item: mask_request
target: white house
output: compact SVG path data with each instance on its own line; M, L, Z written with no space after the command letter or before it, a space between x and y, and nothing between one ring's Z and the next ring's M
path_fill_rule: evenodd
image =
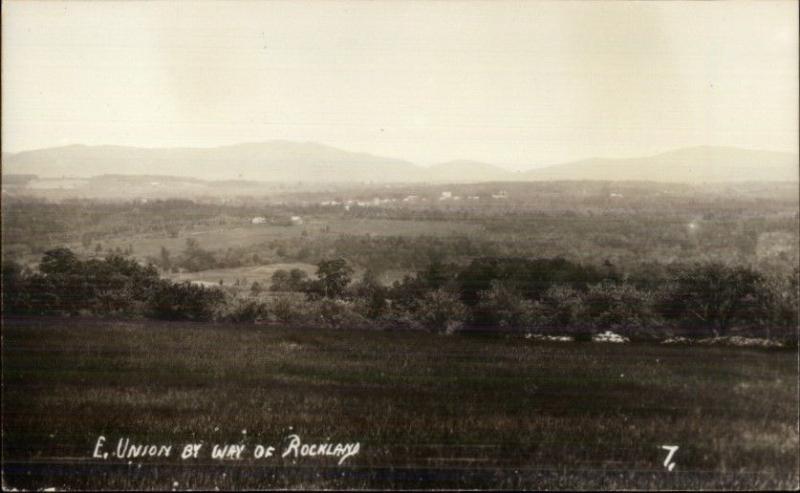
M257 217L252 218L251 223L252 224L265 224L267 221L268 220L264 217L259 216Z

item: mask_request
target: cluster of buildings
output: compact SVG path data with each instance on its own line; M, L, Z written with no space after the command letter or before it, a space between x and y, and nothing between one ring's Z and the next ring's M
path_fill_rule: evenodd
M268 220L266 217L260 216L256 216L251 219L251 224L255 225L268 224L266 223L288 226L298 226L304 223L303 219L299 216L292 216L288 218L280 217L282 218L273 218L272 220Z
M413 194L405 196L401 199L395 198L386 198L376 197L372 199L364 200L357 200L353 199L345 200L327 200L319 202L319 205L325 207L344 207L345 210L350 210L351 207L374 207L394 203L412 203L427 202L428 198ZM455 195L450 191L442 191L438 197L438 201L455 201L466 200L477 201L481 200L481 196L475 195L461 196ZM505 189L491 194L491 198L495 200L507 200L509 196Z

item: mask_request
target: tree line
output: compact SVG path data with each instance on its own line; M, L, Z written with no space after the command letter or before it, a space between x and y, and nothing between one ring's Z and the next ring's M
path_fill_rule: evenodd
M2 263L3 313L30 315L112 315L177 320L271 321L302 326L351 327L408 327L441 331L470 328L589 334L604 330L653 335L679 331L688 335L726 335L735 331L790 339L796 336L798 325L798 269L782 277L768 277L749 267L710 262L668 267L649 276L626 273L611 264L589 265L558 258L478 257L463 265L438 261L390 286L382 285L373 271L367 270L360 279L353 279L354 268L343 258L321 260L312 279L300 270L275 272L269 289L256 282L248 289L210 287L161 279L154 264L144 266L127 257L112 254L103 259L82 260L66 247L45 251L37 270L28 270L12 262Z

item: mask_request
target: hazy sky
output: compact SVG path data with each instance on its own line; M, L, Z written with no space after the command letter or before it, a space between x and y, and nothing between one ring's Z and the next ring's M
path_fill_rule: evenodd
M4 152L75 143L150 146L207 146L276 139L315 141L349 149L408 159L423 164L467 157L521 169L591 156L620 157L642 155L690 145L724 145L798 152L798 2L790 0L774 2L486 2L476 1L298 2L278 1L212 2L3 2L2 136Z

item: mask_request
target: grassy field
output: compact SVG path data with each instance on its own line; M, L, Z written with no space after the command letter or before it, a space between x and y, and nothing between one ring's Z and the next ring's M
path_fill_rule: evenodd
M195 238L202 247L211 250L223 250L227 248L261 244L273 240L302 237L304 233L312 237L320 235L334 237L344 234L351 235L396 236L406 237L427 236L444 237L474 235L484 230L482 226L465 222L412 220L372 219L357 219L338 217L306 218L304 225L288 226L265 224L247 224L212 228L208 227L191 231L183 231L176 239L165 234L127 235L111 238L105 238L100 241L106 249L124 249L131 245L134 250L133 257L143 260L149 257L158 257L162 246L174 253L184 250L187 238ZM67 244L72 250L88 254L93 254L94 242L87 249L78 242ZM38 260L35 256L31 261Z
M398 332L318 331L270 327L64 319L15 319L3 324L3 487L76 489L301 488L529 488L550 489L625 488L798 488L798 368L796 352L718 347L669 347L642 344L542 343L517 338ZM182 461L178 456L129 460L91 458L99 435L107 436L110 450L119 438L155 444L240 443L248 447L242 460L220 461L206 456ZM293 432L306 443L360 442L360 452L339 466L333 457L280 458ZM275 444L279 457L254 460L251 453L257 444ZM672 472L665 469L663 445L679 445Z
M278 270L289 271L293 269L299 269L305 272L313 280L316 276L317 266L312 264L296 262L292 263L282 263L222 269L215 269L193 272L167 273L164 277L177 282L182 282L186 281L199 282L205 285L218 285L221 279L224 286L231 286L238 280L246 290L254 282L258 282L267 290L272 284L272 275ZM401 270L390 270L381 273L378 278L383 284L388 286L397 281L401 281L403 276L411 273ZM355 267L352 275L352 279L361 279L365 273L365 268Z
M305 272L308 276L313 278L317 269L315 265L304 263L278 263L274 264L224 269L214 269L194 272L171 273L164 276L176 282L191 281L200 282L212 285L217 285L221 279L226 287L232 285L238 280L247 288L254 282L258 282L266 289L270 288L272 276L277 270L286 270L299 269Z

